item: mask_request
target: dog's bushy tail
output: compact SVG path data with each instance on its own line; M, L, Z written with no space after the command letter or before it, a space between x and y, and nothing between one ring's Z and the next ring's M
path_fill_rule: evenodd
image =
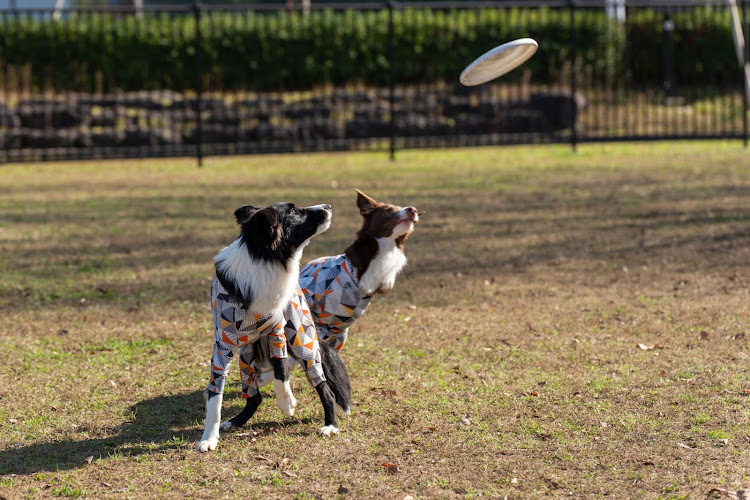
M336 403L347 416L351 410L351 390L349 378L346 367L338 352L326 341L322 339L319 343L324 374L329 386L334 394Z

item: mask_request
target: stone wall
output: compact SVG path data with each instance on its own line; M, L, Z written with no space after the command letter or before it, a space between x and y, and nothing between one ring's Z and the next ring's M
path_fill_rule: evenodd
M0 102L0 149L129 147L195 144L198 139L197 102L195 98L168 91L122 93L111 95L70 94L54 99L28 98L19 100L12 105ZM201 100L202 144L251 143L313 143L338 140L354 141L389 136L391 108L387 89L354 90L336 89L319 95L306 96L299 94L268 94L249 97L227 94L220 97L206 96ZM396 137L443 137L502 133L509 134L550 134L570 128L584 103L581 96L574 97L564 92L531 93L528 99L502 99L494 96L485 88L467 88L457 85L453 90L440 87L401 88L396 90L394 102L394 124Z

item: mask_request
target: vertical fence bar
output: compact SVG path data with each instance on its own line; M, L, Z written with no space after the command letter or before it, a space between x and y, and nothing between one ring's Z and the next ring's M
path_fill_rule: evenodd
M569 7L570 33L570 73L571 96L575 104L576 101L577 86L576 77L576 37L575 14L575 0L570 0ZM576 129L576 122L578 118L578 109L573 115L573 119L571 121L571 146L573 151L576 152L578 139ZM572 105L577 108L576 104Z
M391 0L388 3L388 50L389 72L388 80L389 82L389 96L390 118L389 128L390 130L390 143L389 148L391 161L395 161L395 90L394 47L394 26L393 13L395 6L395 2Z
M742 12L744 28L744 34L745 44L744 59L745 65L743 69L742 76L743 108L743 129L744 147L747 148L750 140L748 126L748 109L750 106L748 91L746 87L746 82L747 76L745 72L750 61L750 16L748 16L748 4L750 0L744 0L742 3Z
M193 6L195 21L195 74L196 108L196 157L198 162L198 166L202 167L203 162L202 141L202 119L201 115L202 107L202 81L203 77L201 64L202 54L201 29L200 28L202 5L196 1Z

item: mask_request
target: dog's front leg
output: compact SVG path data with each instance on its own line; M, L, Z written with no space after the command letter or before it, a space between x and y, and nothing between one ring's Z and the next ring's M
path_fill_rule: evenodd
M271 358L271 362L274 374L274 389L276 397L277 405L286 416L291 416L294 414L297 402L292 392L289 380L290 379L289 370L286 359L276 358Z
M221 420L221 407L223 400L223 394L206 391L207 393L206 410L206 414L204 432L200 442L196 449L201 452L206 452L215 449L218 443L219 437L219 431Z

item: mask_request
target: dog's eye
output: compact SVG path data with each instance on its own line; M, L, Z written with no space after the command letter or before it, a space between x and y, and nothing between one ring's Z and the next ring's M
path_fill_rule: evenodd
M295 207L292 207L291 211L289 211L293 214L295 214L299 215L301 213L300 210Z

